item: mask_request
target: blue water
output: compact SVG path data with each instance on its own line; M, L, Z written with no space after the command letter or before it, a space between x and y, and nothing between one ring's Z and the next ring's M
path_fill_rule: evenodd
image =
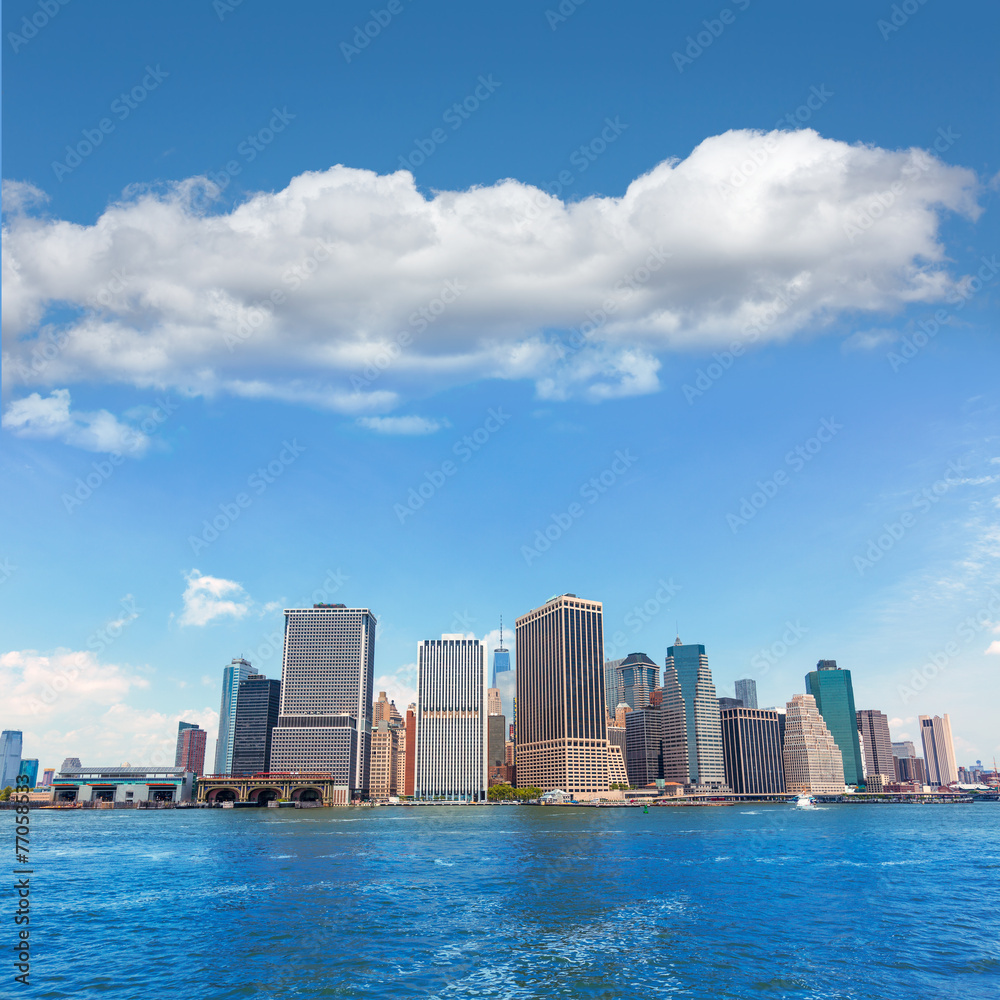
M863 998L995 1000L1000 996L1000 805L964 806L834 806L810 812L769 805L710 808L607 809L541 807L32 812L33 985L24 990L3 973L1 996L147 998L506 997Z

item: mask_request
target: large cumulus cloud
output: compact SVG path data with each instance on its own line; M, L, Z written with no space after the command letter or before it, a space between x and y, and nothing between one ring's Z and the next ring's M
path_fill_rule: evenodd
M415 392L486 377L533 379L541 396L605 398L657 389L659 360L665 352L727 343L734 338L786 339L855 312L883 313L949 296L962 279L949 272L939 230L946 212L976 216L975 175L916 150L894 151L831 140L807 130L793 132L732 131L703 141L685 160L664 162L631 183L621 197L592 197L569 204L516 180L424 196L405 170L386 176L342 166L297 176L281 191L257 194L227 213L211 210L212 184L198 177L163 189L131 192L87 226L40 215L37 192L14 187L2 248L4 375L8 388L53 386L88 381L290 400L352 414L381 414Z

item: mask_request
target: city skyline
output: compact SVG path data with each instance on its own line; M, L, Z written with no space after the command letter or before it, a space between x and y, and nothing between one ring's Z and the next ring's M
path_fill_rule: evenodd
M675 633L710 645L718 695L730 696L735 679L757 677L759 706L778 703L825 656L866 674L864 704L886 712L893 737L917 738L919 714L950 712L961 759L992 758L1000 742L988 705L1000 649L996 512L1000 467L996 427L999 139L992 128L995 51L977 13L959 16L929 4L886 38L868 7L742 13L691 65L673 60L717 13L648 4L639 30L612 8L584 7L553 27L539 9L412 9L349 61L342 52L369 8L297 7L278 19L247 3L220 19L212 8L143 7L129 17L69 4L5 63L4 280L3 518L14 527L1 554L0 685L12 695L5 726L23 730L42 755L139 760L166 753L178 720L217 728L219 669L240 655L269 677L279 674L283 608L321 602L365 603L380 619L376 686L407 705L416 691L416 642L443 633L471 633L494 649L496 627L565 588L604 600L607 660L643 649L659 666ZM454 51L457 30L477 43Z

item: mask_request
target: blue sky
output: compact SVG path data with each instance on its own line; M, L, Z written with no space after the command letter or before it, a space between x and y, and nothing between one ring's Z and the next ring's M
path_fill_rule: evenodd
M1000 750L994 710L1000 649L1000 444L998 429L996 12L989 4L837 6L529 4L468 10L428 3L362 4L275 6L248 1L107 9L69 3L50 18L36 2L3 5L4 351L2 665L7 727L25 729L25 756L135 762L169 751L179 717L215 726L223 664L241 653L277 677L282 607L326 599L371 607L380 620L376 681L403 705L414 695L416 642L455 630L488 637L556 592L603 600L609 657L643 650L660 663L675 634L706 645L720 695L739 677L756 676L762 704L784 704L820 657L852 669L858 707L885 710L897 738L916 735L916 715L950 713L961 764Z

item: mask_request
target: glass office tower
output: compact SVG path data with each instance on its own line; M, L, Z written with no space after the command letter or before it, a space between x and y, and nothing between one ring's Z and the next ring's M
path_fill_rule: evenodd
M675 670L685 705L689 781L693 784L725 784L725 776L719 704L704 645L698 644L683 645L678 636L674 645L668 648L666 668Z
M235 735L235 721L239 686L242 681L252 674L256 674L257 670L249 662L242 658L235 658L224 669L218 736L216 747L214 773L218 775L232 775L233 744Z
M845 670L838 667L835 660L820 660L817 665L817 669L808 673L805 678L806 692L815 699L817 709L840 750L843 758L844 781L848 785L858 785L863 779L863 768L856 710L850 670Z

